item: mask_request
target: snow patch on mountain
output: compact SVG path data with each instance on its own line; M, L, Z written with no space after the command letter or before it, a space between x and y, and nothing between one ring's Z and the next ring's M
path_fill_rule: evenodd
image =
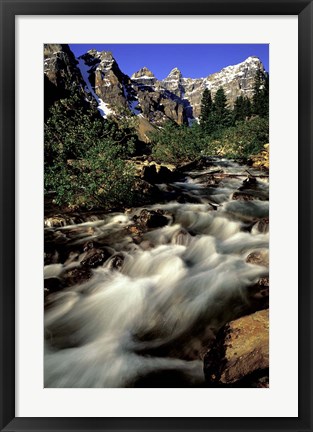
M113 112L104 101L97 96L89 80L89 76L90 66L86 64L84 60L82 58L78 58L78 67L85 82L87 88L89 92L94 98L98 104L97 108L104 119L106 119L108 115L112 114Z

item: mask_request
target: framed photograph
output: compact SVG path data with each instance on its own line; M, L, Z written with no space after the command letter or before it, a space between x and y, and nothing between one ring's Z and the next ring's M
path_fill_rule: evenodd
M205 2L173 1L15 2L1 1L1 231L0 244L1 306L1 431L75 430L280 430L311 431L312 379L311 212L312 78L312 2Z

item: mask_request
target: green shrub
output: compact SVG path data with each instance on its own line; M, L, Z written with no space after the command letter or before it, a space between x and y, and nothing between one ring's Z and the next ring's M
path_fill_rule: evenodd
M164 127L151 134L152 152L154 159L160 162L177 163L193 160L201 155L202 151L208 147L208 137L201 129L198 124L194 124L191 128L184 125L178 126L168 122Z
M51 110L50 116L45 126L44 146L45 154L45 191L54 191L56 204L63 205L92 207L94 206L109 207L113 205L130 205L132 198L132 188L134 180L134 169L125 159L134 150L134 136L133 132L108 120L104 122L91 111L82 107L75 97L59 101Z
M213 156L220 155L232 158L240 158L247 159L251 156L256 154L263 149L263 145L269 142L269 126L268 119L256 117L246 121L239 122L234 126L221 129L217 129L209 134L196 123L192 127L182 126L176 126L170 123L152 134L151 137L153 147L152 152L153 157L160 162L177 163L193 160L203 154Z
M215 153L223 155L227 157L237 157L246 159L260 152L265 144L269 142L269 124L268 119L264 118L256 117L249 120L238 123L234 126L223 130L211 136L211 144L215 149Z

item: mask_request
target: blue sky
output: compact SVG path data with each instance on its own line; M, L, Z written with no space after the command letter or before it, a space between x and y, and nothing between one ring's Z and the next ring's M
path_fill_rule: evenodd
M269 71L269 44L70 44L71 49L77 57L87 52L88 50L93 48L99 51L111 51L121 70L128 75L132 75L136 71L145 66L149 68L159 80L165 78L174 67L178 67L181 71L184 77L196 78L203 77L218 71L227 66L239 63L243 61L250 56L255 56L259 57L267 71Z

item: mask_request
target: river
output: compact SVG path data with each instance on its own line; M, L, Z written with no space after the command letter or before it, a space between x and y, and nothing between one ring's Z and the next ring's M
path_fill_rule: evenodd
M45 236L50 246L50 261L45 267L45 387L206 387L203 370L203 357L220 327L234 318L263 307L259 296L260 281L268 285L268 244L269 185L267 176L263 173L231 161L215 158L200 170L189 171L181 181L157 186L164 192L174 191L176 199L146 207L147 213L140 208L93 218L79 224L45 228ZM144 217L148 220L152 213L149 223L140 229ZM261 262L253 262L252 256L262 257ZM82 283L76 283L81 276Z

